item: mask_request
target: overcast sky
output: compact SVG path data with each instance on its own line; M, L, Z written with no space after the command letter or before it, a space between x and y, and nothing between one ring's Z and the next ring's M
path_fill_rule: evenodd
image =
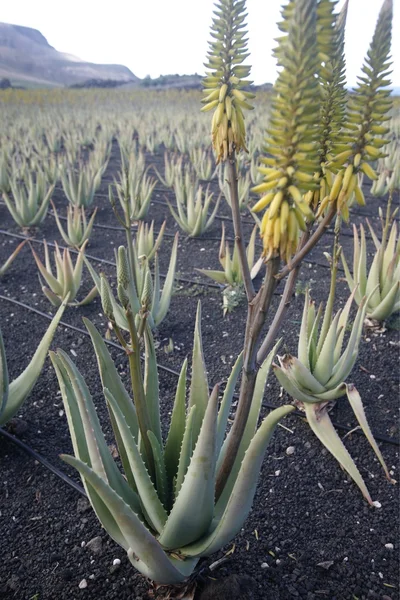
M69 0L61 3L56 0L15 0L8 2L3 0L0 10L0 21L32 27L40 30L51 45L60 51L70 53L88 61L100 63L116 63L128 66L134 74L141 78L149 75L153 78L163 74L177 73L181 74L204 73L204 63L213 9L213 0L113 0L107 3L96 0ZM274 46L273 38L279 34L275 24L280 17L281 0L247 0L250 57L246 62L252 64L252 79L258 84L274 81L276 74L275 64L270 51ZM382 0L350 0L346 37L347 80L350 86L354 85L373 33ZM392 53L394 62L393 86L400 87L400 0L394 0L395 11L393 29ZM339 0L339 8L344 0Z

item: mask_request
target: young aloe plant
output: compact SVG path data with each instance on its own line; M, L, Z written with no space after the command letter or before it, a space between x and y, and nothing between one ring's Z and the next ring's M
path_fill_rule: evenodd
M67 233L64 229L62 225L54 203L51 202L58 229L63 239L67 245L78 249L83 245L85 241L89 240L92 230L97 211L97 207L94 211L88 223L84 207L75 205L69 205L67 209Z
M117 325L122 329L129 330L129 325L126 318L124 304L127 299L137 322L144 303L146 306L147 320L151 328L158 326L163 320L168 312L174 287L178 242L178 234L176 234L172 248L169 266L163 288L161 289L158 255L155 253L154 268L154 275L151 274L149 263L150 259L144 254L139 257L134 243L128 253L122 245L116 253L117 273L117 288L119 304L113 293L109 284L104 275L99 276L86 258L85 261L99 294L106 285ZM125 293L121 288L121 284L126 288Z
M137 256L145 256L149 262L156 254L161 244L166 226L166 221L164 221L162 225L155 241L154 240L154 221L152 221L150 225L140 220L138 226L134 241Z
M175 155L170 156L166 151L164 154L164 177L160 174L156 167L153 167L160 181L164 186L168 188L172 188L174 184L176 176L176 172L182 172L182 167L183 157Z
M289 354L279 357L279 365L273 364L274 372L285 391L293 397L301 408L305 411L308 423L315 434L349 474L358 486L369 504L373 503L365 483L359 471L333 426L329 416L328 408L331 402L347 394L348 399L360 426L364 432L383 468L387 477L391 481L387 467L368 424L360 396L354 385L345 383L356 361L368 299L364 297L361 301L345 349L343 345L350 310L356 291L351 294L343 309L333 316L333 306L336 286L338 250L332 267L331 289L321 326L323 305L316 311L314 302L310 301L307 289L298 345L298 358Z
M15 175L11 180L10 185L12 196L12 200L6 192L3 193L3 197L10 214L18 225L23 228L38 226L45 219L47 212L50 199L54 190L54 184L47 188L46 183L46 179L42 171L38 171L35 182L31 171L23 182L18 181Z
M24 240L18 245L9 257L1 267L0 265L0 277L4 275L11 265L17 256L24 246L27 240Z
M74 302L80 287L81 283L84 254L87 242L87 240L82 246L78 253L78 257L74 268L69 249L64 247L62 255L58 245L55 241L54 259L56 268L56 275L53 274L48 247L46 242L44 242L45 259L45 266L35 251L31 246L32 252L40 273L47 285L42 284L42 290L46 296L54 306L59 306L68 295L68 305L81 306L89 303L97 296L97 290L95 285L83 300L79 302Z
M126 158L123 163L119 181L114 183L119 201L124 211L128 210L129 217L131 222L144 219L146 216L150 207L152 195L157 181L146 174L148 169L144 169L144 159L134 160L136 156L132 155L127 162ZM113 196L112 186L109 186L109 195L111 204L115 203Z
M367 275L367 247L364 227L360 225L360 237L356 226L353 224L354 239L353 274L351 274L348 264L344 256L341 256L347 282L354 295L356 302L360 305L363 297L368 294L368 299L366 307L366 316L370 319L381 321L388 319L392 313L400 310L400 242L397 232L397 224L394 218L398 208L390 216L390 202L389 204L384 222L381 209L380 214L382 225L382 238L380 242L368 219L367 222L376 250L370 269Z
M64 192L71 204L78 207L84 207L86 208L92 205L96 191L97 191L101 183L102 173L101 169L95 169L89 164L80 166L78 173L77 173L72 166L66 167L61 171L61 181Z
M64 303L60 306L29 364L25 369L14 381L10 382L8 373L5 349L2 335L0 330L0 426L5 425L19 410L34 386L40 374L56 329L65 309L68 299L66 299Z
M250 174L246 172L246 175L240 174L237 181L238 188L238 192L239 208L241 211L246 208L250 198ZM226 166L221 164L218 171L219 175L218 181L220 190L229 206L232 207L231 190L227 176L227 171ZM240 173L239 168L237 173Z
M185 581L193 572L200 558L216 552L232 539L240 529L251 508L258 476L267 446L276 424L294 408L286 406L273 410L256 430L266 382L272 359L272 352L261 367L257 379L257 390L238 456L223 494L215 501L216 476L225 448L224 438L234 390L242 364L242 355L238 358L228 381L219 407L218 385L214 388L210 396L202 348L200 306L197 315L193 346L192 375L188 400L186 396L187 361L183 364L177 387L167 441L162 440L161 430L157 367L153 341L149 327L144 327L145 361L144 377L141 372L139 336L127 303L125 316L130 325L130 340L126 343L119 332L118 338L124 343L129 360L134 403L125 389L101 336L90 322L85 320L96 354L106 400L125 476L121 474L108 449L90 393L81 375L65 352L50 353L61 390L73 444L75 456L61 457L80 472L88 497L102 525L113 539L125 549L133 566L144 575L161 584L173 584ZM111 307L105 294L102 301L115 329Z
M222 235L219 253L219 260L222 267L223 271L204 269L197 269L198 271L217 282L226 286L223 292L223 306L224 314L234 309L237 304L237 294L234 289L243 287L243 280L237 248L235 244L232 256L230 251L229 242L225 240L225 226L223 222L222 227ZM258 226L256 225L253 230L247 247L246 254L249 268L253 279L257 274L263 261L259 261L254 265L255 249L255 242Z
M213 210L210 216L207 214L214 194L209 192L209 187L204 193L201 185L196 188L192 187L188 190L188 194L186 203L182 202L178 195L174 195L176 199L177 213L168 201L167 202L171 213L174 218L183 231L187 233L189 237L196 237L200 236L208 230L213 224L220 202L221 196L218 197Z

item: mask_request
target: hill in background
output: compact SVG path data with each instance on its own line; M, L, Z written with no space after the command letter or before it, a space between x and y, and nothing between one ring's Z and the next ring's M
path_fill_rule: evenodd
M139 80L127 67L120 65L108 65L86 62L74 56L60 52L50 45L40 31L27 27L4 23L0 23L0 78L9 79L12 85L27 87L53 87L68 86L82 83L88 80L111 80L123 82L138 82Z

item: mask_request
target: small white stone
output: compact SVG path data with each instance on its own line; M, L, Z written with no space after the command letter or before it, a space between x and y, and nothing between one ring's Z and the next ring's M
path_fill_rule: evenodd
M345 558L344 556L343 562L348 562L348 560L349 560L347 556Z
M84 579L79 583L79 588L82 589L88 588L87 587L87 581L88 580Z
M75 357L77 357L77 354L74 349L70 349L71 354Z
M81 545L82 548L85 547L86 543L87 542L83 541L82 540Z
M295 447L293 446L289 446L286 450L286 454L289 456L294 454L295 452Z
M394 549L394 545L391 543L387 543L386 545L385 543L385 548L388 550L392 551Z
M373 501L373 506L377 508L381 508L382 506L380 502L378 501Z
M116 566L121 564L121 560L117 558L113 560L113 566Z
M275 476L279 476L281 472L282 471L279 470L275 471Z
M376 379L376 376L374 374L370 374L370 379L374 379L372 380Z
M269 567L268 563L264 562L261 564L261 568L264 569L268 568Z
M92 573L89 577L89 579L94 580L95 579L95 575L93 574Z

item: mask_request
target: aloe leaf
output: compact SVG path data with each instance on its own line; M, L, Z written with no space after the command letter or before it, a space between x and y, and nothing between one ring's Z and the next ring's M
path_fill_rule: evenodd
M39 257L31 245L31 250L41 275L53 292L59 296L62 296L63 292L62 288L56 277L53 276L46 268L43 264ZM47 251L47 247L45 244L45 248Z
M71 383L61 360L55 353L50 352L50 356L57 375L64 402L65 409L75 456L84 462L90 464L90 459L81 419ZM89 499L99 519L103 525L116 542L126 550L129 547L122 533L107 507L92 487L83 479L84 486ZM140 506L138 498L137 501L137 508L140 512Z
M370 268L366 286L366 295L370 296L368 304L374 307L378 306L381 301L380 287L379 274L381 259L381 251L378 251L375 255L372 264ZM372 291L374 292L372 295Z
M163 547L172 549L180 547L190 543L197 539L207 531L213 518L214 506L216 463L217 454L216 448L218 406L218 386L216 385L211 394L198 438L187 472L159 540Z
M82 306L86 305L90 303L97 297L98 293L97 287L95 285L88 293L83 300L77 303L76 306Z
M185 430L185 409L186 387L187 359L185 359L181 369L177 386L169 431L164 451L164 459L168 476L168 480L172 482L177 473L178 468L180 451Z
M382 275L384 278L389 266L389 265L396 253L397 228L396 222L394 220L391 230L388 242L385 249L383 253L382 262L382 270L381 268Z
M220 194L217 200L214 208L207 222L205 227L204 232L208 230L212 225L215 219L219 206L222 195Z
M165 508L168 503L168 492L169 492L167 475L162 447L152 431L148 431L147 433L152 448L155 465L156 486L158 497Z
M199 301L197 309L193 346L192 363L192 376L189 397L189 408L196 405L197 409L193 429L193 441L195 444L199 433L208 402L209 393L209 389L206 368L204 358L202 343L201 326L201 305Z
M298 358L290 355L286 355L283 359L286 368L285 372L287 375L299 389L304 389L306 393L313 395L326 391L325 387L321 384L307 368L300 362Z
M0 268L0 277L5 274L5 273L11 265L25 244L26 244L27 240L25 240L20 243Z
M177 497L180 490L189 465L193 450L194 445L193 438L193 428L195 417L197 410L197 406L192 406L189 410L186 420L185 428L180 451L179 458L178 469L175 482L174 496Z
M308 348L309 330L309 313L310 305L309 290L306 288L302 319L298 345L298 357L301 362L306 368L310 369L309 354Z
M16 207L8 196L7 193L3 192L3 199L12 217L17 224L21 227L27 226L23 219L21 219L19 212L16 208ZM13 193L15 199L15 194L13 191Z
M327 388L331 389L341 383L347 378L353 367L358 353L359 342L361 337L366 308L367 300L364 296L360 304L357 312L346 348L338 361L334 366L331 377L326 384Z
M42 286L42 290L45 295L51 303L53 306L58 307L62 305L63 300L62 296L59 296L56 294L51 290L45 286Z
M265 453L276 426L281 419L294 410L292 406L285 405L274 410L265 418L251 441L245 454L236 480L223 514L214 528L212 532L190 545L185 546L181 551L187 556L207 556L220 549L236 535L242 526L250 511L257 485L257 481Z
M159 385L157 364L153 338L149 327L147 326L144 333L145 347L145 361L144 384L145 398L150 424L150 429L156 437L160 446L162 443L159 398Z
M348 264L346 260L343 252L341 253L341 257L342 265L344 270L346 281L352 293L357 284L354 280L350 272L350 270ZM354 264L354 269L356 268ZM356 243L355 240L354 243Z
M339 311L332 321L327 333L321 349L315 366L313 372L314 377L324 386L331 377L334 365L334 354L337 336L338 321L340 317L341 311Z
M353 267L354 271L358 270L357 271L357 281L359 284L359 299L356 298L358 304L366 292L367 276L367 251L366 246L365 231L363 225L360 226L360 236L361 240L358 252L357 251L358 261L354 260ZM354 243L358 245L358 235L356 235ZM356 248L355 253L354 259L356 256ZM354 231L357 231L356 227Z
M113 459L104 437L94 404L91 395L81 374L65 352L59 350L57 355L64 370L58 369L57 373L65 407L67 413L67 405L73 420L69 425L70 431L78 425L81 436L83 430L83 439L77 439L78 449L83 445L89 463L93 469L97 473L106 481L138 512L139 508L138 498L135 492L131 490L118 468ZM62 379L68 378L72 388L72 394L66 394L67 387L61 387Z
M398 280L386 296L374 310L370 313L367 314L370 318L382 321L386 319L394 312L394 308L396 304L400 287L400 283Z
M357 420L382 466L388 481L393 482L391 477L385 461L374 438L366 418L365 412L359 392L353 384L347 384L346 386L347 396Z
M136 486L142 507L143 512L145 512L152 527L154 529L160 533L165 525L167 518L167 514L158 496L139 451L128 425L115 399L109 391L105 389L104 394L116 421L130 466L135 479Z
M226 385L218 414L217 435L217 455L219 455L222 446L229 414L231 408L234 391L243 365L243 352L241 352L238 357L232 369Z
M103 388L107 388L112 394L117 401L119 406L136 441L138 441L138 425L135 406L124 386L110 354L105 343L100 334L92 323L84 316L83 321L90 335L95 352L97 360Z
M334 428L326 408L317 407L306 404L304 406L308 422L312 430L322 443L348 473L360 489L363 495L371 506L373 503L364 481L358 469L342 441Z
M4 410L7 405L9 389L9 379L4 342L0 328L0 423L3 424L2 418L2 414Z
M199 272L204 275L221 284L227 284L227 280L225 272L216 270L202 269L195 269Z
M155 317L155 325L159 324L165 317L169 309L170 304L174 285L177 256L178 242L179 238L178 233L175 236L174 242L172 248L170 261L168 270L161 295L159 307L157 313Z
M321 401L313 395L308 394L298 388L289 377L284 370L284 369L275 364L272 365L274 373L278 380L280 384L290 396L299 401L305 403L316 403Z
M342 347L345 333L348 321L348 319L351 307L356 291L356 289L353 289L341 313L338 323L339 334L336 341L334 353L334 364L337 363L341 355Z
M326 389L324 392L315 394L315 398L321 401L331 401L341 397L345 395L345 383L341 382L340 384L335 387Z
M178 569L178 561L172 561L164 551L156 539L146 528L135 513L117 493L87 465L81 461L71 456L62 456L63 460L78 470L86 481L97 493L107 507L125 538L128 546L128 555L137 570L154 581L164 584L176 583L184 580L187 575L187 565L184 572ZM195 563L191 561L190 566L194 568Z
M5 406L3 407L0 418L0 425L4 425L8 421L15 415L36 383L44 364L48 350L69 298L66 298L64 302L57 311L50 324L30 362L23 372L13 381L9 385L8 398Z

